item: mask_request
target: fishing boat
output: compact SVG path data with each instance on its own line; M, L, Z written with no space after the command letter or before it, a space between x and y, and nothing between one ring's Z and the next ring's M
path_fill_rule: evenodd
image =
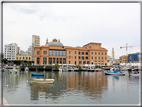
M49 83L50 84L54 83L54 79L31 79L31 83Z
M20 72L16 69L9 69L9 73L18 73Z
M44 76L44 73L40 74L42 73L31 73L31 76Z
M132 71L130 74L130 76L139 76L140 74L141 73L135 72Z
M122 75L122 76L126 74L123 72L121 74L117 68L116 71L108 71L104 70L105 75Z
M74 69L74 71L78 72L80 70L78 69Z

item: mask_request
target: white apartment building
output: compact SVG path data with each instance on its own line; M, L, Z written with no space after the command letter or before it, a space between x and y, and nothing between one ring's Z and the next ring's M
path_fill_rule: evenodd
M31 56L32 46L29 46L28 50L26 52L28 56Z
M32 60L34 60L34 47L36 46L40 46L40 36L34 35L32 35L32 51L31 52Z
M16 54L18 54L18 45L16 43L12 43L10 44L6 44L4 50L5 50L4 53L4 58L6 58L8 60L15 60L16 58Z

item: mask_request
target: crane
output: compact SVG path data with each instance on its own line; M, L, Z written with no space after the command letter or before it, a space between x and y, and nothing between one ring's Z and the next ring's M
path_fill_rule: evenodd
M126 48L126 54L127 56L127 51L129 47L132 48L130 47L134 47L132 46L128 46L128 44L127 42L125 47L120 47L120 49L125 48Z

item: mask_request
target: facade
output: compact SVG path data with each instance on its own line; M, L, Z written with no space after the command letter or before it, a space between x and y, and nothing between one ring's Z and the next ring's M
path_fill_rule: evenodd
M4 50L4 58L6 58L8 60L15 60L16 58L16 54L18 54L18 45L16 43L12 43L10 44L6 44L4 48L5 52Z
M25 55L17 55L16 58L16 60L27 61L31 61L31 56Z
M40 36L34 35L32 35L32 45L31 49L32 47L31 52L32 60L34 60L34 51L35 53L34 48L36 46L40 46Z
M112 60L113 61L111 56L107 56L108 65L112 65L113 64Z
M122 56L120 56L119 59L120 63L128 63L128 56L124 55Z
M128 54L128 62L131 63L139 63L140 60L141 62L141 57L142 53L141 55L138 51L137 53Z
M32 46L29 46L28 50L26 52L28 56L32 56L31 55Z
M82 66L86 64L92 64L106 66L107 64L107 49L101 47L101 43L96 43L92 42L87 44L82 47L78 47L64 46L60 41L60 40L53 39L53 41L48 43L48 39L47 38L45 46L35 46L34 51L35 49L35 54L34 59L35 57L34 64L57 64L55 63L64 64L74 64L78 65L78 64Z

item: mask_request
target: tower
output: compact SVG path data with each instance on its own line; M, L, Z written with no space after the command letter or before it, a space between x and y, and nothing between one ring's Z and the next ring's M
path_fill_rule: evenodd
M49 44L48 43L48 37L46 40L46 44L45 45Z

